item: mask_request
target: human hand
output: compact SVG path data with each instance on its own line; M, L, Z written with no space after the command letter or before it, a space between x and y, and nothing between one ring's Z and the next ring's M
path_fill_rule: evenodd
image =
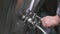
M58 25L59 18L56 16L45 16L47 17L43 17L41 20L43 26L48 28L49 27L55 26Z

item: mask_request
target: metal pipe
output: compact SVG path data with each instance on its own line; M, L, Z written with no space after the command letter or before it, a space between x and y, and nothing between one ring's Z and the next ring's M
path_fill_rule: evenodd
M29 8L30 12L32 10L35 0L32 0Z
M45 34L47 34L43 29L43 28L36 24L33 24L36 22L32 22L32 19L30 18L29 17L28 22L29 22L39 29L40 30Z

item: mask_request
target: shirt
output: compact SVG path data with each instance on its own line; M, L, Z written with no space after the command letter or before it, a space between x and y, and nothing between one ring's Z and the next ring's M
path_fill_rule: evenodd
M60 16L60 0L57 0L58 4L57 11L57 15Z

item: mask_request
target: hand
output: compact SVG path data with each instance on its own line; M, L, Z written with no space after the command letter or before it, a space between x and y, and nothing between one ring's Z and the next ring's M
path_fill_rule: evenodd
M59 18L56 16L47 16L45 17L44 17L41 19L42 23L43 26L48 28L49 27L50 27L58 25Z

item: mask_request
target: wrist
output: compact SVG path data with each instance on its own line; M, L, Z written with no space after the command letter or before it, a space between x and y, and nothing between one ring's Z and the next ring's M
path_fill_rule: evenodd
M60 21L60 18L57 14L56 16L54 16L58 23L59 25Z

